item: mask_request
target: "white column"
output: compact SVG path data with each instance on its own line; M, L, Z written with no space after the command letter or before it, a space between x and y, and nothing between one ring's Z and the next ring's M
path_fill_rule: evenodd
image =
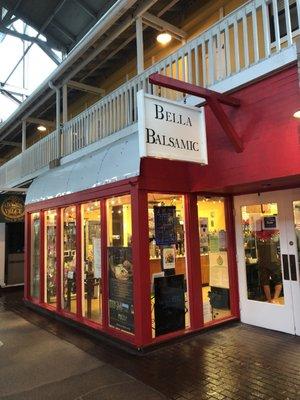
M64 84L62 87L62 107L63 109L62 122L65 123L68 121L68 96L67 98L68 93L68 89L67 84Z
M23 153L26 149L26 120L22 120L22 151Z
M57 87L55 88L56 92L56 123L57 141L57 157L60 158L61 156L61 133L60 124L61 120L60 105L60 89Z
M144 69L144 57L143 38L143 29L142 18L140 17L136 19L136 36L137 56L137 74L143 73Z
M4 287L5 285L5 223L0 223L0 287Z

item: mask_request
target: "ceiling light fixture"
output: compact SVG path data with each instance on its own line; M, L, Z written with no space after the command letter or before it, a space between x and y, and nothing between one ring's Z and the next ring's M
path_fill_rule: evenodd
M45 126L41 125L40 125L37 127L38 131L43 132L47 130L47 128Z
M165 32L161 33L157 35L157 40L159 43L163 45L167 45L171 41L172 37L169 33Z

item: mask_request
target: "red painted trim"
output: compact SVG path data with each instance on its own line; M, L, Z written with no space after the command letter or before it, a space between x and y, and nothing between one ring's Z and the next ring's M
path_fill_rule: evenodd
M225 200L225 218L227 233L227 244L228 264L229 280L230 294L230 298L231 312L233 316L240 318L239 301L238 275L236 255L236 251L235 230L233 210L233 201L232 197L226 197Z
M57 234L56 241L56 277L57 305L57 311L60 312L62 308L62 283L63 285L62 279L63 273L62 269L63 265L62 254L62 242L63 238L62 229L62 210L63 209L60 208L56 209L57 213L56 236Z
M203 309L201 271L200 243L198 222L197 199L197 195L195 194L185 195L185 239L186 245L188 282L189 294L189 308L191 320L191 329L196 329L203 326Z
M164 87L181 92L186 94L190 94L197 97L203 98L207 100L212 98L224 104L232 106L240 106L240 100L232 96L221 93L208 89L189 83L176 79L157 73L155 73L149 76L149 82L152 84Z
M244 147L242 140L231 123L229 118L223 110L220 104L221 103L232 106L240 106L240 100L230 96L206 89L202 87L159 74L160 73L156 73L149 76L150 83L188 94L196 96L200 98L205 98L212 111L222 127L237 152L242 152Z
M88 189L67 195L43 201L26 205L26 211L29 212L36 211L44 209L55 208L61 206L65 207L78 203L83 203L95 200L95 199L112 197L116 195L120 195L129 193L132 186L137 183L138 177L108 184L93 188Z
M25 213L25 228L24 249L24 257L25 255L24 264L24 299L29 300L30 294L30 251L31 237L30 233L31 223L31 216L29 213Z
M102 199L100 202L101 218L101 262L102 260L101 268L101 272L102 280L101 278L102 288L102 325L105 331L108 327L108 284L107 251L107 217L106 200Z
M78 318L82 318L83 312L83 271L82 248L83 237L82 222L82 218L81 205L76 205L76 294L77 306L76 313Z
M45 301L45 217L44 212L40 212L40 263L40 292L39 301L42 303L46 302Z
M132 239L133 261L134 302L135 339L135 344L139 347L146 343L148 343L152 340L151 321L151 303L150 284L151 280L150 275L149 252L149 239L148 216L148 206L147 191L140 191L136 186L131 190L132 214Z

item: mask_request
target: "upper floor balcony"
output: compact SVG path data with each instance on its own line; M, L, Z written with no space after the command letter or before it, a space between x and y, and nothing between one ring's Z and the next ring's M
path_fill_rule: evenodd
M112 140L120 138L116 133L138 122L137 101L137 92L141 89L148 93L179 101L183 101L195 104L200 101L170 90L153 86L149 82L148 77L156 72L184 81L223 92L230 91L296 61L297 57L295 41L300 31L300 0L252 0L237 8L204 31L190 36L183 45L178 46L171 52L166 51L163 58L144 69L143 49L140 41L143 28L139 32L137 27L137 73L130 79L124 75L122 84L112 83L105 96L71 119L67 120L63 93L63 121L60 125L60 95L58 95L56 106L56 129L40 140L25 148L24 141L24 122L23 126L23 150L0 167L0 188L10 188L28 182L49 168L49 164L55 164L54 161L73 154L73 158L82 155L82 148L88 149L91 144L102 141L110 136ZM145 12L138 17L155 26L162 22L154 19ZM175 34L176 29L172 26L168 28ZM0 136L4 137L6 131L2 129ZM8 125L7 132L11 129Z

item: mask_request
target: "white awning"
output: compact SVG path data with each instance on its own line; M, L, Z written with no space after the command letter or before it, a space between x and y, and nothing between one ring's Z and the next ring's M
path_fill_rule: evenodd
M118 181L139 175L140 163L138 141L138 135L135 133L124 138L114 142L94 152L46 172L35 179L27 191L26 204L29 204L77 192L109 183Z

